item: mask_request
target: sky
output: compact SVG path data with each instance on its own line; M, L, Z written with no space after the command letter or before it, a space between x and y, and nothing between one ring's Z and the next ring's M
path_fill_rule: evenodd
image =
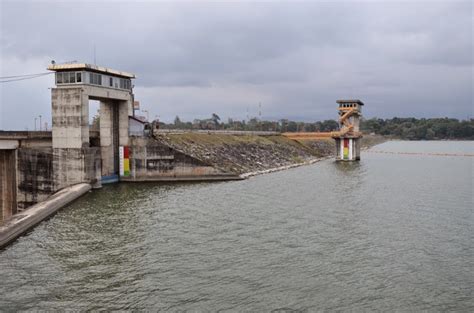
M157 2L153 1L16 1L0 0L0 77L47 72L46 68L52 59L58 63L76 60L134 73L138 77L133 81L135 97L151 117L170 122L178 115L183 120L189 121L195 118L208 118L215 112L223 119L243 120L254 116L272 120L284 118L308 122L336 118L336 99L356 98L365 102L364 116L385 118L398 117L450 117L465 119L473 117L473 6L471 1L274 1ZM0 129L34 130L35 117L41 116L51 126L51 101L50 88L55 87L53 74L34 79L0 84Z

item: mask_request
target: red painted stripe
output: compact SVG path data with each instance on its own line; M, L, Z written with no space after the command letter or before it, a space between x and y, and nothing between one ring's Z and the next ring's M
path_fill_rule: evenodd
M124 148L124 159L128 159L129 157L129 148L130 147L126 146Z
M344 148L348 148L349 146L349 139L344 139Z

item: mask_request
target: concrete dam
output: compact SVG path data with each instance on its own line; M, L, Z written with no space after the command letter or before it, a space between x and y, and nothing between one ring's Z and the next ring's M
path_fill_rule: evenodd
M132 80L136 75L94 65L74 63L70 64L53 64L47 68L55 73L56 88L51 88L52 131L29 132L25 131L0 131L0 247L7 244L38 222L91 188L99 188L104 184L117 182L162 181L231 180L243 179L254 173L263 173L272 169L282 169L297 165L307 164L335 154L343 160L347 156L342 143L335 146L332 138L308 137L308 133L300 138L293 138L274 132L202 131L169 131L157 129L154 124L146 123L134 116L134 98ZM357 133L353 135L353 125L337 135L337 142L358 142L351 152L349 160L358 159L360 146L357 119ZM92 129L89 123L89 100L100 101L100 122L98 129ZM350 141L342 138L351 134ZM44 212L37 214L35 210Z

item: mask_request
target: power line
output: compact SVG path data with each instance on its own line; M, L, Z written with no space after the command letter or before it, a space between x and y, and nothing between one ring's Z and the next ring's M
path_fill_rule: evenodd
M1 77L0 79L0 83L12 82L17 81L26 80L40 77L48 75L54 74L53 72L50 72L46 73L32 74L28 76L16 76L19 78L15 78L3 80L2 79L8 78L6 77Z
M5 79L15 78L31 76L41 75L45 74L49 74L52 72L41 72L43 73L28 74L12 76L6 76L0 77L0 80Z

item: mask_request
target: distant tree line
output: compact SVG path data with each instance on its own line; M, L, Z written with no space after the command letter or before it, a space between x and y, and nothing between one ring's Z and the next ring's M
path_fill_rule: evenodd
M382 119L378 118L362 119L360 127L363 132L410 140L462 139L474 139L474 119L465 120L461 120L449 118L432 118L428 119L404 118L395 118L389 119ZM213 130L235 130L258 131L297 132L327 132L337 130L339 126L337 121L333 120L328 120L313 122L300 122L283 119L276 121L261 120L257 118L252 118L248 120L235 120L230 118L226 121L222 121L220 117L214 112L209 119L195 119L191 122L184 122L177 115L173 123L168 124L160 122L160 128L169 129L190 129Z
M411 140L425 140L448 139L466 139L470 140L474 139L474 119L465 120L461 120L450 118L424 118L420 119L412 118L395 118L389 119L384 119L374 118L361 121L361 130L367 133L372 133L404 139Z
M191 122L184 122L177 115L172 123L167 124L160 121L160 128L167 129L190 129L213 130L234 130L257 131L297 132L323 132L337 130L338 128L338 123L334 120L329 120L314 122L299 122L283 119L276 121L261 120L255 117L248 120L235 120L230 118L226 121L221 121L221 118L214 112L209 119L195 119Z

